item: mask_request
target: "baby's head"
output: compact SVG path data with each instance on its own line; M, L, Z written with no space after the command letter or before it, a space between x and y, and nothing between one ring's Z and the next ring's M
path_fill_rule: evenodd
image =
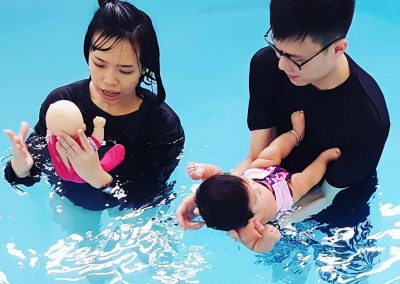
M53 133L63 132L74 138L78 136L77 131L78 129L87 130L81 113L79 109L73 102L66 100L60 100L51 104L48 109L46 115L46 125L48 130Z
M249 206L248 183L243 178L227 174L223 174L213 176L204 181L199 187L196 192L196 203L200 214L207 226L219 230L228 231L234 229L238 229L247 225L249 221L254 215Z

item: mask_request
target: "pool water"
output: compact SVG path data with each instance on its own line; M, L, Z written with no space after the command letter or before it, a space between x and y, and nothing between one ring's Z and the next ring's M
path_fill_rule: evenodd
M189 194L195 185L186 175L186 164L190 161L205 161L217 164L226 170L232 168L247 155L249 134L246 124L248 92L248 69L251 56L265 44L262 36L268 27L268 7L265 0L231 1L138 0L133 2L152 17L160 42L163 78L167 92L167 101L179 115L185 128L187 141L181 162L171 178L177 182L170 196L133 210L108 209L94 212L78 207L56 194L45 180L31 188L14 189L2 178L0 183L0 283L264 283L400 283L400 197L395 180L397 160L400 156L400 105L396 85L400 60L400 2L396 0L376 1L358 0L355 17L349 35L349 54L378 81L385 95L392 121L391 132L378 168L379 186L368 201L352 199L351 202L360 202L366 213L358 219L356 215L349 214L350 223L337 227L312 219L298 223L283 231L283 238L270 254L256 254L231 240L222 232L206 229L184 233L177 225L174 213L183 198ZM32 127L37 119L40 103L51 90L59 86L88 77L88 72L82 51L84 33L98 1L64 0L52 1L48 0L32 1L15 0L2 3L0 10L0 77L2 108L0 128L18 129L20 120L27 120ZM10 151L8 138L3 134L0 144L3 169Z

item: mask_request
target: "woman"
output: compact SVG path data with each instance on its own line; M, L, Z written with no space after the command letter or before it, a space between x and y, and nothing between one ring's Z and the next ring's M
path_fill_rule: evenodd
M48 152L44 149L46 132L45 115L50 104L59 100L71 100L81 109L86 127L86 133L93 132L93 117L100 116L106 118L105 133L105 144L98 153L92 147L88 147L86 134L80 129L79 135L82 146L64 133L58 133L57 150L64 155L80 177L87 182L84 186L65 181L59 191L77 203L90 198L90 203L82 206L95 209L107 206L121 198L121 188L124 201L136 200L150 193L158 192L166 182L178 163L178 157L184 146L184 133L178 117L175 113L164 101L166 96L160 73L159 46L152 22L148 15L129 3L117 1L99 1L100 8L96 12L88 27L84 42L84 55L89 66L90 78L58 88L51 92L42 104L38 121L33 132L25 142L29 126L22 122L19 136L10 130L5 130L12 143L13 155L5 170L6 179L13 184L31 185L38 181L42 172L47 172ZM107 174L100 166L99 157L117 143L122 144L126 151L124 161L114 170ZM120 189L114 197L98 189L115 189L116 185ZM152 91L154 82L157 86L157 95L142 86L151 86Z

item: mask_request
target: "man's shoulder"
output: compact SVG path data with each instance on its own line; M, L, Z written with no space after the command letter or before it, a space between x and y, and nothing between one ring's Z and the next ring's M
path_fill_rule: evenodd
M351 73L355 76L362 90L371 102L372 103L382 122L389 123L389 116L387 107L384 96L381 89L375 79L367 72L354 61L351 57L347 55L348 60Z
M253 56L251 60L251 65L254 66L267 68L269 66L277 67L278 60L275 53L272 49L271 47L265 47L260 49L253 55Z
M250 84L262 86L269 84L269 86L278 89L278 86L280 86L280 83L289 83L289 81L285 80L286 76L284 72L280 70L278 66L279 60L271 47L265 47L258 50L253 56L250 63Z

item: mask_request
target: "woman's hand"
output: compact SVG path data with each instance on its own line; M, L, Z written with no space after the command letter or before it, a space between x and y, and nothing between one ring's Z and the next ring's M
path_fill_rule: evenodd
M89 143L87 138L82 129L78 129L78 133L82 146L82 147L71 137L62 132L57 134L58 141L56 144L57 151L61 154L62 153L66 156L68 161L63 160L66 167L69 168L68 162L69 161L76 172L81 178L94 187L99 188L111 182L113 177L103 170L100 163L98 154Z
M29 126L27 122L22 122L21 124L19 136L12 131L13 130L5 129L4 132L9 138L12 144L13 155L11 159L11 166L13 170L17 177L22 178L28 176L31 168L32 168L34 162L31 155L28 150L25 142L27 134L29 130Z
M176 211L176 216L178 223L183 229L188 230L186 229L195 230L200 228L205 224L202 222L193 222L193 218L197 217L199 214L195 201L195 196L196 195L192 194L185 199L183 201Z

